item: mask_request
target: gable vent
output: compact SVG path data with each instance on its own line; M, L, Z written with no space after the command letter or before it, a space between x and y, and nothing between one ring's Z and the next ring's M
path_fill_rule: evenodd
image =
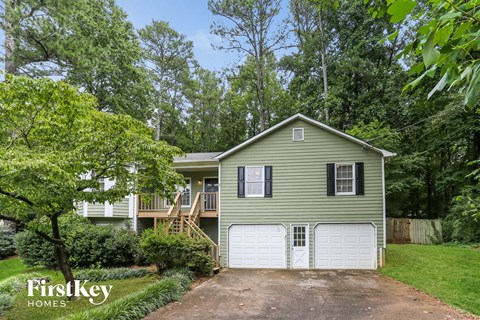
M293 136L293 141L304 141L304 128L293 128L292 138Z

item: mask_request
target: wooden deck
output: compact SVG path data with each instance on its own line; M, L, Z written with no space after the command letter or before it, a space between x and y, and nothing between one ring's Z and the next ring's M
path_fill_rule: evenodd
M137 216L140 218L152 218L169 219L171 216L171 207L167 205L167 201L154 194L147 194L137 196ZM218 193L212 192L198 192L191 207L181 207L180 209L181 215L185 216L194 215L201 218L214 218L218 217Z

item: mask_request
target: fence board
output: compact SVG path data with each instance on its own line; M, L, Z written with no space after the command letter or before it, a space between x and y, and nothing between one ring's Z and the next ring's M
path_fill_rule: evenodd
M432 244L432 237L435 237L435 230L438 230L441 237L441 225L440 220L420 219L396 218L387 218L386 224L387 226L387 243L401 243L424 244Z

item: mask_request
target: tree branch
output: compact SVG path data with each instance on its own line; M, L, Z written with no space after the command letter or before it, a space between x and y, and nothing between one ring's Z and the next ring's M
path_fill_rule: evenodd
M0 189L0 194L2 194L6 196L14 199L19 200L29 205L29 206L33 206L35 204L27 198L23 196L18 195L15 193L6 191L2 189Z

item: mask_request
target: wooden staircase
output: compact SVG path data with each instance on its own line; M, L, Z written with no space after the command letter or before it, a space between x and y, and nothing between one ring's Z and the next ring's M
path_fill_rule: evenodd
M219 267L219 250L218 245L199 227L200 215L205 206L201 203L205 201L204 192L198 192L192 205L189 213L183 213L181 209L181 192L178 192L165 217L160 219L165 227L165 232L172 234L185 233L190 237L194 238L205 239L210 243L210 254L214 260L216 269ZM157 218L154 218L154 228L157 228Z

